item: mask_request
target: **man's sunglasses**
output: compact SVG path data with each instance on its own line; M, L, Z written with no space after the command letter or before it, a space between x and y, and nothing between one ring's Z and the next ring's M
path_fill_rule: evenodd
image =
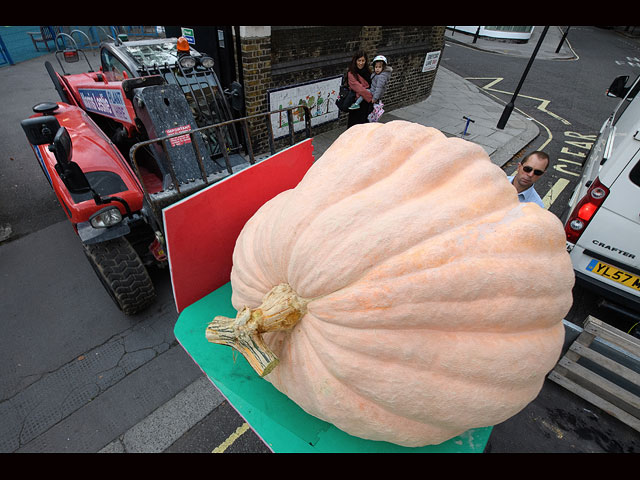
M543 170L534 170L531 166L525 165L522 166L522 167L525 173L530 173L532 170L534 174L536 176L541 176L541 175L546 172Z

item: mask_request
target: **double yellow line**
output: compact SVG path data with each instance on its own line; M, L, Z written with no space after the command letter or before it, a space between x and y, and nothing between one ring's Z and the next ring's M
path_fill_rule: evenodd
M226 449L230 447L242 434L249 430L249 425L245 421L241 426L236 429L228 438L212 451L211 453L224 453Z

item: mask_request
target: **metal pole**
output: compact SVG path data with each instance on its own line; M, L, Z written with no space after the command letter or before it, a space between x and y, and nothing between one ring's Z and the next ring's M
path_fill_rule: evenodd
M567 26L567 27L557 48L555 52L555 53L559 53L560 49L564 42L570 28L570 26Z
M478 27L474 36L472 44L473 43L475 44L477 40L480 30L481 26L478 26Z
M504 129L510 115L513 110L515 101L527 75L530 68L535 58L549 27L545 26L543 31L534 50L530 59L511 100L506 106L498 123L497 126L498 129Z

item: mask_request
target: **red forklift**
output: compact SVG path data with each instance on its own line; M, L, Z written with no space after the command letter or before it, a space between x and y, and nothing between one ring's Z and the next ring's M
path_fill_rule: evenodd
M135 314L147 308L155 299L155 288L147 270L150 266L167 267L166 246L161 209L261 161L254 155L249 124L262 115L270 133L271 116L285 113L291 120L296 107L304 110L306 137L311 137L309 108L300 106L236 119L233 114L243 102L241 86L235 81L227 91L223 89L213 68L213 59L193 49L183 37L124 41L119 38L99 46L100 68L95 72L85 53L75 46L58 48L55 54L62 73L58 73L48 60L45 67L61 100L35 104L32 117L22 121L21 125L41 167L63 209L81 240L87 258L116 305L127 315ZM89 71L79 74L67 74L63 63L78 62L83 55ZM276 153L272 133L269 145L272 153ZM294 136L290 126L291 145Z

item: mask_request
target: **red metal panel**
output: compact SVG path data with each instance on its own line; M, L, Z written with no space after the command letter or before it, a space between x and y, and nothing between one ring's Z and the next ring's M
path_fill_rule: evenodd
M229 282L232 265L232 256L236 240L244 225L263 204L283 191L293 188L298 184L313 163L313 149L311 139L307 139L249 168L231 176L163 210L165 231L173 291L178 312L225 284Z

